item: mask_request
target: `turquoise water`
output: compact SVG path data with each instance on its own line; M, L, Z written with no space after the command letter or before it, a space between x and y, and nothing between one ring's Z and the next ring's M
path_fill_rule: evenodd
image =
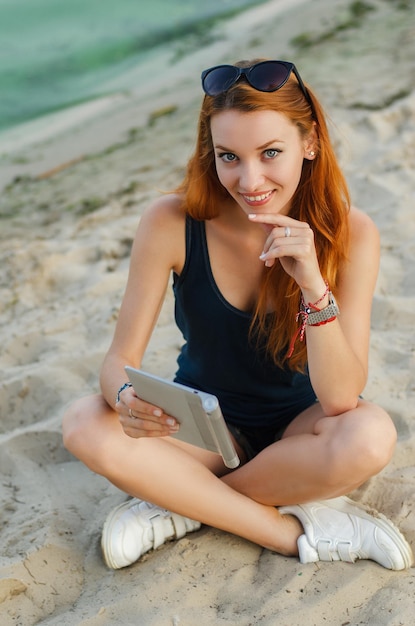
M213 17L221 17L264 1L255 0L158 0L0 0L0 129L4 129L37 116L102 95L103 85L138 63L143 63L157 46L190 34L202 33Z

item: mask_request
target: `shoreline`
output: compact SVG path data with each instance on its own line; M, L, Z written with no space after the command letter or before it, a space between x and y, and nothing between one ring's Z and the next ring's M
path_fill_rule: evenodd
M205 66L207 57L210 64L220 63L246 37L253 36L255 27L262 24L265 16L271 20L288 10L294 10L297 6L309 4L311 0L273 0L240 12L235 17L221 20L212 30L213 42L196 51L193 50L172 64L176 49L176 42L157 49L146 63L140 64L126 72L132 88L124 90L49 114L0 132L0 189L9 184L17 177L36 176L55 167L61 163L68 163L81 157L101 152L124 140L130 130L144 127L154 112L173 105L180 106L190 99L197 101L201 99L200 73ZM163 74L162 83L160 79L160 68L169 68Z
M352 68L353 75L349 77L350 69L347 58L338 70L346 73L344 82L335 86L343 91L337 100L328 84L320 71L315 75L307 50L312 50L311 58L324 62L319 56L318 47L324 48L325 39L335 38L336 30L341 34L343 29L347 41L347 25L351 20L348 12L352 3L348 0L337 0L333 3L323 0L318 0L320 9L314 12L311 0L271 0L265 3L243 11L233 18L221 20L212 32L213 42L191 52L172 64L175 53L175 43L159 48L146 63L140 64L126 72L132 87L128 90L123 89L41 117L0 132L0 190L17 178L36 177L81 159L96 155L128 140L129 133L145 128L154 114L172 107L179 109L190 102L197 106L202 96L200 86L200 72L206 65L205 59L209 58L209 65L244 57L246 50L241 41L248 40L248 48L261 50L263 56L273 58L274 46L269 42L261 42L255 31L257 26L267 31L267 19L272 25L279 15L288 23L287 16L294 16L301 7L308 18L297 28L291 24L279 39L279 57L293 59L318 90L322 99L330 102L331 111L338 106L342 107L341 100L344 96L346 106L364 110L383 108L395 100L400 100L411 92L411 81L396 72L392 62L387 70L393 74L395 87L391 88L388 80L382 80L383 72L375 86L379 91L386 90L385 102L379 103L376 94L367 92L365 88L366 70L377 54L373 47L383 35L382 25L380 32L373 31L373 41L358 41L364 52L365 63ZM406 52L396 53L404 44L396 35L389 44L389 49L399 59ZM371 0L369 12L384 8L385 0ZM356 101L350 101L350 82L359 80L353 87ZM402 26L400 22L389 25L398 32ZM160 68L169 68L163 75L163 83L160 82ZM321 23L320 12L326 11L325 23ZM362 36L363 30L357 22L357 32ZM347 49L345 54L354 54ZM341 48L341 37L337 43Z
M0 416L0 621L2 626L134 626L203 626L276 626L364 625L369 626L409 626L413 621L414 569L393 573L371 562L302 564L208 527L145 555L136 565L114 572L104 566L99 547L102 525L109 511L126 496L75 460L61 445L61 418L66 406L76 398L99 390L98 370L111 340L128 272L130 248L141 213L155 196L178 185L194 143L201 92L198 80L201 68L239 58L277 55L295 61L303 78L313 86L329 111L336 145L355 204L373 218L381 235L381 267L373 305L369 379L363 396L387 409L397 426L398 442L393 460L386 469L350 496L378 510L394 521L415 549L415 421L414 344L415 304L413 202L415 198L415 6L399 10L394 0L370 0L376 9L365 14L357 26L343 27L349 17L349 0L273 0L220 25L222 39L182 59L162 85L155 80L148 92L120 95L107 108L67 111L67 120L43 120L37 131L31 127L10 156L0 158L0 344ZM142 367L162 377L172 377L181 338L174 323L172 294L170 288ZM168 51L145 70L155 76L165 70ZM293 46L293 38L311 38L305 47Z
M25 0L19 10L11 3L6 4L1 12L0 35L2 46L0 53L0 85L5 97L0 103L0 132L31 120L130 88L129 70L146 62L156 53L167 46L174 50L172 63L187 51L212 40L210 33L215 25L268 0L214 0L202 8L192 0L171 6L168 0L155 0L151 6L139 11L129 0L120 0L117 12L113 13L112 2L92 0L80 9L76 2L65 6L64 14L55 14L53 0L42 0L41 13L30 14L30 2L24 12ZM31 92L25 91L31 83Z

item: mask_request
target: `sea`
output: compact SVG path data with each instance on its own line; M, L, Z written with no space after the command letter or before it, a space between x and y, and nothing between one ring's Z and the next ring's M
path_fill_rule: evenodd
M223 19L252 6L262 4L264 0L7 0L0 0L0 131L4 130L46 114L108 94L107 87L117 78L117 89L122 88L122 75L127 77L131 68L145 62L159 47L176 41L180 52L180 43L189 39L204 41L216 20Z

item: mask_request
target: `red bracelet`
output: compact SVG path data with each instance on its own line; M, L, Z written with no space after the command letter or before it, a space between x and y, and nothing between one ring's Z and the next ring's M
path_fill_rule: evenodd
M297 323L301 315L302 318L301 325L292 337L287 355L287 359L292 356L297 338L299 337L300 342L304 340L305 330L307 323L308 316L310 312L310 307L316 311L320 311L317 305L324 300L330 290L329 286L327 281L325 281L326 288L324 294L313 304L309 302L306 306L303 296L301 297L300 310L296 315ZM336 317L335 315L334 317L324 321L312 325L314 326L319 326L334 320Z
M307 306L312 308L318 311L320 310L317 305L321 303L330 291L329 286L327 281L325 281L325 285L326 287L325 291L321 297L313 304L309 302L306 306L303 296L301 299L301 304L304 309Z
M326 320L312 324L307 324L310 326L314 327L324 325L328 323L337 319L337 315L335 315Z

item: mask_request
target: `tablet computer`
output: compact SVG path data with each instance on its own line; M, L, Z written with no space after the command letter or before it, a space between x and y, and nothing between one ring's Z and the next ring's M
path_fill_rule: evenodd
M240 462L222 414L217 397L211 394L161 378L138 369L126 365L125 370L138 397L160 408L166 413L176 418L180 425L179 431L171 436L205 449L221 454L225 465L230 468L236 468Z

